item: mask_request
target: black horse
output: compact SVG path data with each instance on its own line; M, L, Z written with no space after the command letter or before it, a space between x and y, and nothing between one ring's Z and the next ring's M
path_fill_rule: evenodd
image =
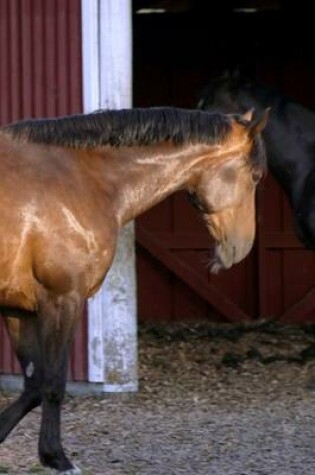
M228 113L245 111L251 108L261 110L271 106L271 114L266 128L263 133L267 152L268 167L287 195L293 210L297 236L307 248L315 248L315 113L287 97L280 92L242 77L237 73L227 73L219 78L213 79L203 92L199 102L198 107L202 109Z

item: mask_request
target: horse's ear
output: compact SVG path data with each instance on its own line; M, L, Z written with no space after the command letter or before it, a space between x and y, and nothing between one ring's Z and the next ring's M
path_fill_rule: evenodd
M242 119L248 122L251 122L253 118L254 112L254 108L252 108L243 114L242 115Z
M249 130L249 135L250 137L254 137L255 135L260 133L265 128L268 121L271 109L272 108L268 107L260 114L254 114L254 110L248 111L252 113L252 118L250 119Z

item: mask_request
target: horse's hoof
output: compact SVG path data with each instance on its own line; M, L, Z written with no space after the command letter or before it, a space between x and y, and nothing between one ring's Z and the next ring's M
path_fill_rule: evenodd
M74 464L73 468L69 469L65 471L58 471L54 473L57 475L81 475L82 473L80 469L76 466Z

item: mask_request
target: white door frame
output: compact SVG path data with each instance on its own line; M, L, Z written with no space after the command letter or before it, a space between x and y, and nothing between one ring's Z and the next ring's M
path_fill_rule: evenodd
M88 378L90 382L101 383L103 392L113 392L136 391L138 387L137 364L136 282L135 269L134 225L132 222L121 231L114 263L101 289L88 303ZM131 0L81 0L82 4L83 91L83 108L86 113L103 108L107 109L128 108L132 106L132 23Z

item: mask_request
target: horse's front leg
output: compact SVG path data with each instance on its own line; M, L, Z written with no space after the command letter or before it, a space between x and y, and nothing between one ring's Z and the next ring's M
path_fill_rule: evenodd
M55 469L64 474L73 475L81 473L69 460L66 456L61 443L60 425L61 421L61 406L64 396L67 372L69 349L73 336L76 324L82 313L83 307L83 299L75 292L66 295L58 296L53 295L49 292L43 291L39 303L40 338L43 369L41 385L42 401L42 416L39 441L39 454L42 464Z
M2 309L3 317L14 349L21 365L24 376L24 390L19 398L0 414L0 443L4 441L7 436L21 419L30 411L41 403L40 383L41 371L41 361L38 337L38 320L36 314L20 310Z

